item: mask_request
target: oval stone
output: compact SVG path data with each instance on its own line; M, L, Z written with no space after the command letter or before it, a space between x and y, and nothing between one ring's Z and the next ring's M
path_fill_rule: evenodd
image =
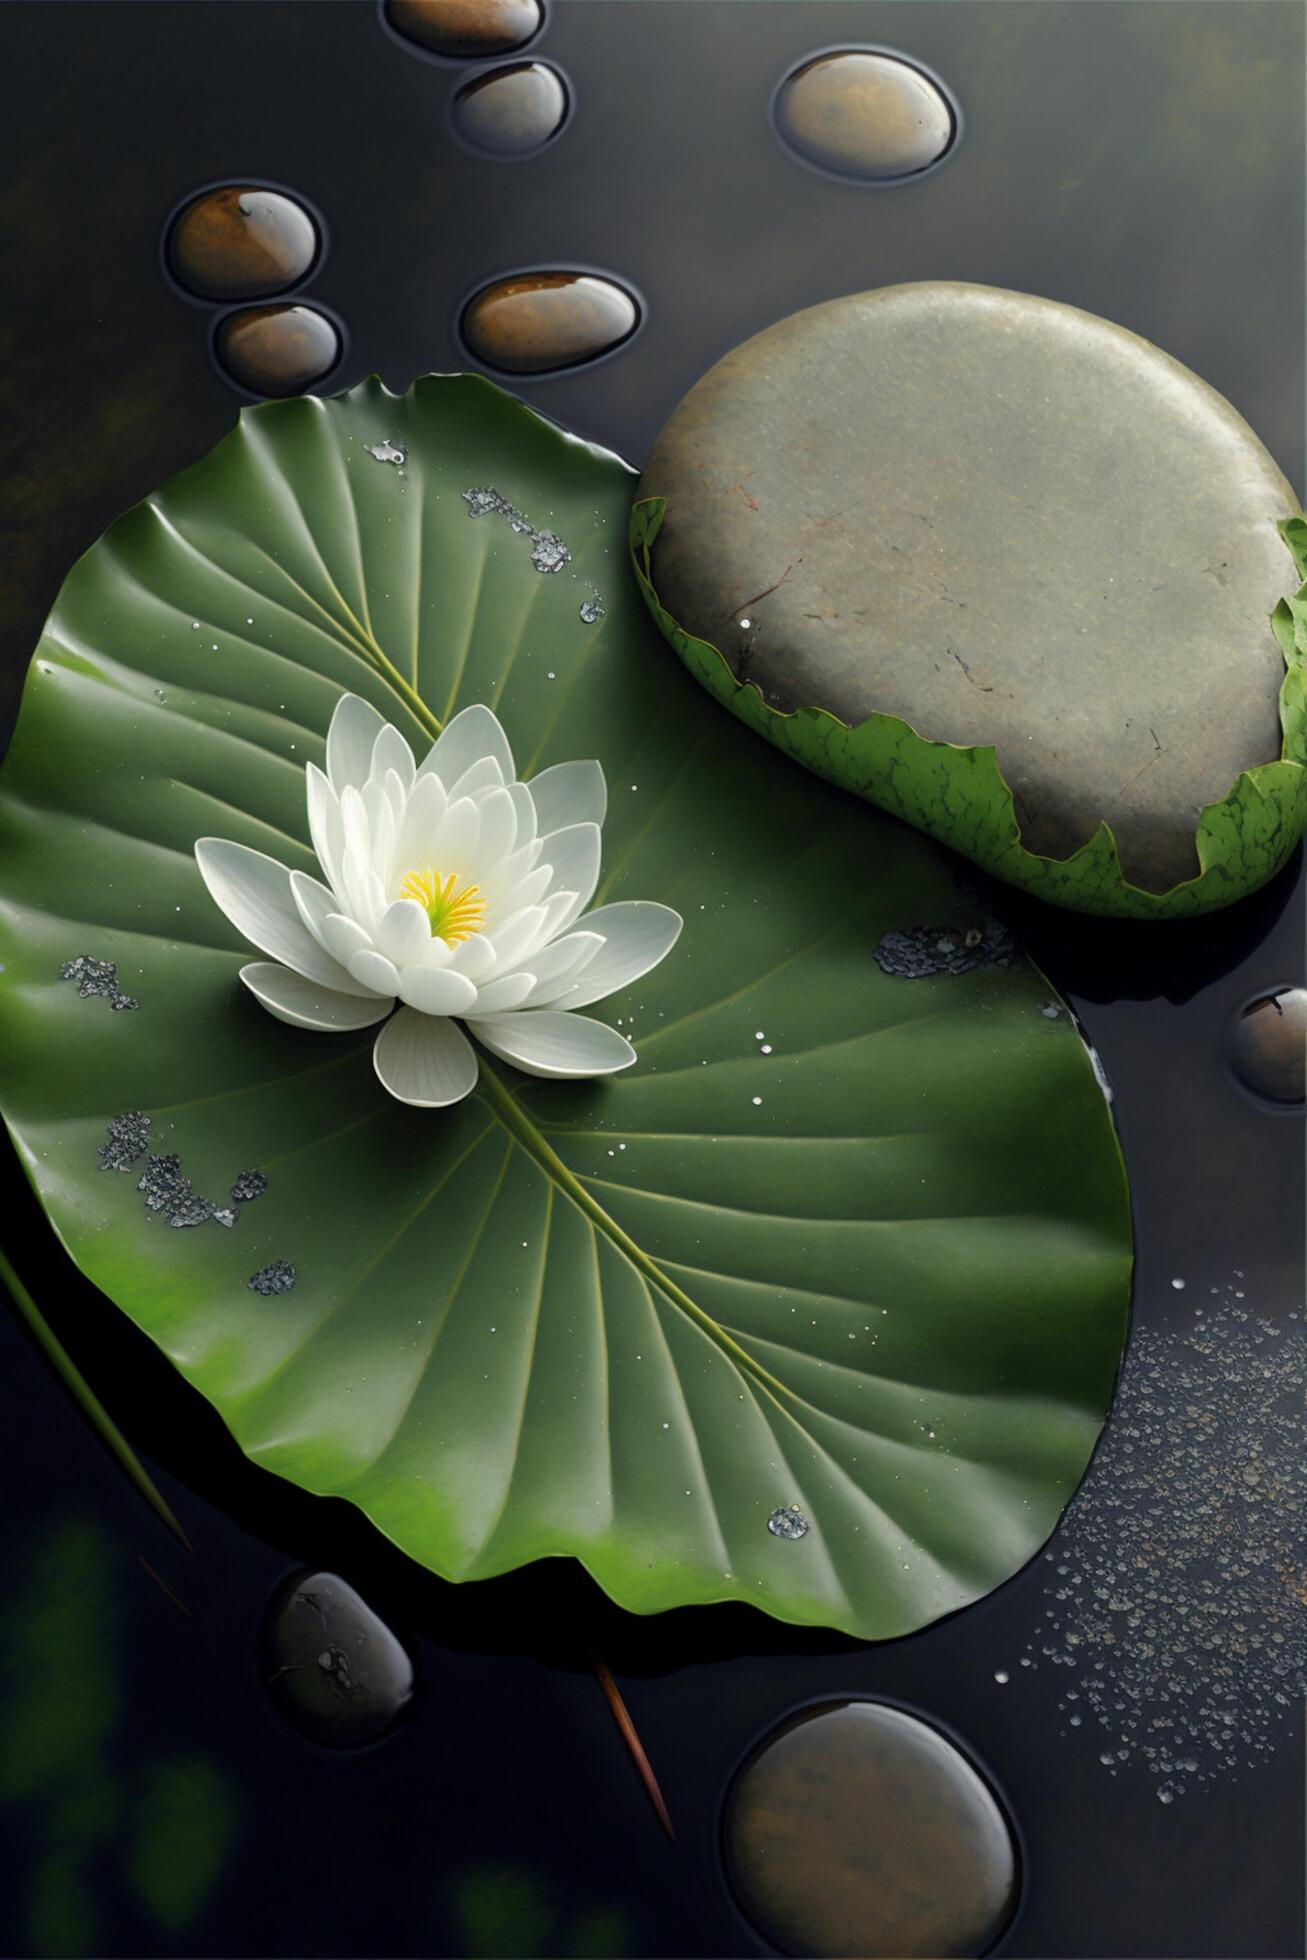
M1006 1817L988 1785L959 1749L931 1725L898 1708L870 1701L848 1701L807 1708L766 1736L740 1771L726 1804L723 1836L729 1876L742 1909L771 1944L790 1955L878 1957L973 1955L987 1951L1010 1919L1018 1889L1018 1863Z
M569 101L566 85L558 71L544 62L528 61L501 66L464 84L454 96L451 113L455 130L469 146L493 157L525 157L544 147L560 132L568 117Z
M1302 1107L1307 1089L1307 989L1296 985L1265 994L1244 1006L1233 1018L1230 1029L1231 1056L1238 1076L1254 1093L1277 1105Z
M301 205L282 192L229 184L203 193L185 206L172 223L167 242L168 265L179 283L202 298L231 299L263 297L282 291L306 277L317 258L320 240L315 222Z
M332 1573L301 1571L285 1580L274 1595L265 1616L259 1660L269 1696L278 1713L305 1738L329 1748L351 1748L375 1741L397 1722L413 1698L414 1666L404 1645L348 1583Z
M475 295L463 312L462 333L473 355L486 365L513 374L537 374L577 365L614 349L633 334L641 316L634 298L615 282L596 275L560 271L523 274L491 283Z
M776 98L776 125L787 145L806 161L839 175L867 182L887 182L918 174L938 162L953 144L955 115L941 89L931 78L906 61L875 51L847 50L821 55L803 64L787 77Z
M934 742L995 748L1028 850L1064 859L1107 819L1128 881L1157 893L1198 874L1194 828L1203 805L1225 798L1239 773L1281 755L1278 697L1285 666L1268 615L1297 582L1276 522L1298 511L1294 492L1251 429L1216 391L1150 343L1100 318L1060 303L970 284L927 281L841 298L788 317L727 354L685 397L657 439L637 495L668 500L653 563L661 603L685 630L719 647L737 678L754 683L774 709L823 708L849 725L884 712Z
M543 10L540 0L385 0L385 16L396 32L429 51L454 59L474 59L513 52L533 38L543 23Z
M232 379L253 393L276 397L295 395L325 378L337 364L340 356L340 334L332 321L314 308L303 305L280 305L245 309L224 317L218 324L213 345L219 362Z

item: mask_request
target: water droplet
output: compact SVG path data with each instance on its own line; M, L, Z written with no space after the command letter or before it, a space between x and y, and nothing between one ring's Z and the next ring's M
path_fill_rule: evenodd
M797 1505L791 1505L777 1508L767 1519L767 1529L774 1536L791 1541L799 1539L806 1535L810 1528L809 1523Z
M536 60L500 66L465 83L456 93L450 109L454 131L466 145L484 155L501 158L525 157L541 150L561 132L569 116L569 93L563 77L553 66Z
M402 1643L349 1584L334 1574L304 1571L292 1575L276 1590L265 1617L260 1644L260 1667L274 1707L289 1724L310 1741L332 1748L352 1748L376 1740L395 1724L413 1697L415 1668Z
M576 366L613 350L633 335L641 317L634 297L612 280L594 275L563 271L541 271L498 280L481 289L465 307L460 327L471 354L486 366L518 375L541 374Z
M367 453L380 463L401 466L406 462L406 450L387 438L376 444L364 446Z
M584 623L591 624L605 616L606 608L597 590L586 600L582 603L579 609L579 616Z
M1001 1685L1009 1684L1010 1676L1007 1670L997 1670L994 1675L995 1682Z
M232 379L252 393L276 397L293 396L325 378L338 363L341 352L341 336L335 324L323 313L304 305L279 305L241 310L227 315L218 323L214 344L216 359Z
M167 262L175 278L187 290L205 299L231 300L265 297L284 291L307 277L319 254L320 240L316 222L300 204L285 193L239 185L227 185L202 193L186 205L172 221L166 245Z
M1173 1277L1170 1283L1172 1288L1177 1291L1181 1291L1185 1290L1186 1283L1184 1279L1180 1277Z
M1237 1012L1229 1027L1230 1052L1235 1071L1246 1087L1269 1101L1283 1105L1302 1105L1304 1100L1307 1047L1307 987L1285 987L1258 997Z
M384 16L397 33L430 52L458 61L512 53L531 40L543 24L543 8L539 0L385 0Z
M899 1709L864 1701L826 1704L791 1717L763 1739L740 1771L728 1795L723 1840L728 1876L743 1911L772 1946L792 1955L928 1956L986 1952L1010 1920L1017 1893L1017 1863L1007 1820L987 1783L957 1747L924 1721Z
M826 53L802 63L786 77L776 95L775 118L780 135L790 149L808 164L845 178L882 183L916 175L940 161L954 143L957 119L943 89L929 76L903 59L862 49Z

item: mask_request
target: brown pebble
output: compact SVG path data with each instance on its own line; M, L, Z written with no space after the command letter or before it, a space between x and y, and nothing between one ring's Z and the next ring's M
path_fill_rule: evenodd
M431 52L457 59L469 59L510 53L525 45L539 30L544 16L540 0L386 0L385 15L395 31Z
M214 344L219 363L234 380L252 392L277 397L296 395L325 377L335 366L342 350L339 332L329 317L306 305L282 305L245 309L227 316L219 323Z
M569 104L566 86L557 71L543 62L522 62L500 67L467 83L455 95L452 106L453 125L460 137L472 147L497 157L525 156L543 147L560 131L567 119Z
M1307 989L1292 986L1263 996L1243 1008L1235 1017L1231 1029L1232 1058L1236 1070L1245 1085L1268 1100L1287 1105L1303 1103L1307 1089Z
M595 275L556 272L519 275L489 284L470 301L462 318L462 331L472 354L486 365L515 374L536 374L574 366L613 349L633 333L641 317L635 299L616 283Z
M775 110L782 137L807 161L844 176L882 182L917 174L939 160L954 141L955 119L946 97L930 78L908 63L883 54L853 50L823 55L799 67L782 86Z
M723 1843L731 1882L745 1914L771 1944L789 1955L861 1958L980 1954L988 1949L1009 1921L1017 1893L1017 1862L1008 1823L987 1784L957 1748L931 1725L886 1704L864 1701L827 1704L803 1711L772 1732L748 1760L729 1793Z
M201 194L182 210L173 223L168 242L168 263L178 282L200 297L219 299L261 298L284 290L307 276L319 252L319 235L313 219L297 202L282 193L232 184Z

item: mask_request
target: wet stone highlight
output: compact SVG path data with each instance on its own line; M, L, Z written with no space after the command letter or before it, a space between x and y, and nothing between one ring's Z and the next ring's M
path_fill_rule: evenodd
M99 997L107 999L113 1011L132 1011L139 1007L138 1000L122 991L118 983L115 962L97 960L89 955L80 955L60 966L60 979L77 982L78 995L83 998Z
M284 291L307 277L319 254L320 240L316 223L301 205L283 193L240 186L225 186L202 194L178 213L169 233L166 251L169 267L179 284L199 297L220 300L262 298Z
M337 328L328 317L307 305L281 305L247 309L226 316L219 324L214 341L215 356L228 377L250 392L276 398L296 395L324 379L334 369L341 355L341 340Z
M913 64L882 53L848 50L819 56L791 72L778 94L775 112L778 131L788 147L807 163L850 179L884 184L927 170L947 153L956 136L953 110L940 88Z
M1272 1103L1302 1107L1307 1086L1307 988L1293 987L1266 994L1243 1008L1232 1019L1229 1034L1231 1060L1237 1075L1247 1088Z
M413 1699L415 1671L404 1645L351 1586L333 1573L301 1572L286 1580L269 1603L260 1644L261 1670L272 1704L282 1718L306 1739L329 1748L350 1749L375 1741L393 1727Z
M543 8L539 0L385 0L384 15L396 32L426 50L453 59L474 59L513 53L537 35L543 22Z
M562 77L553 67L541 62L523 62L496 69L463 85L454 96L451 112L454 129L464 143L485 155L503 158L525 157L541 149L560 133L569 115L569 95Z
M960 1751L928 1723L883 1703L833 1702L799 1713L766 1737L740 1771L728 1798L723 1839L728 1875L741 1907L763 1937L789 1955L894 1957L980 1954L995 1941L1012 1914L1018 1887L1017 1860L1009 1827L993 1792Z
M544 374L573 367L614 350L631 337L640 322L640 310L633 296L613 280L590 274L558 271L518 275L486 285L468 304L462 318L462 334L472 355L485 365L502 372L521 375Z

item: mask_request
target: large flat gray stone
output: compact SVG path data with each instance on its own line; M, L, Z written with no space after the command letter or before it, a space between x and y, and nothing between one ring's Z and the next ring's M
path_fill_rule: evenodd
M1201 806L1225 796L1241 770L1279 757L1278 692L1285 672L1268 614L1297 581L1275 523L1299 508L1292 489L1250 428L1215 390L1149 343L1097 317L1057 303L981 286L938 282L891 287L826 303L785 319L728 354L686 395L657 440L638 493L668 499L654 563L660 599L684 628L712 642L779 709L819 705L853 725L878 710L902 717L923 736L964 745L994 744L1030 850L1066 857L1106 818L1116 834L1127 879L1159 892L1198 872L1193 833Z

